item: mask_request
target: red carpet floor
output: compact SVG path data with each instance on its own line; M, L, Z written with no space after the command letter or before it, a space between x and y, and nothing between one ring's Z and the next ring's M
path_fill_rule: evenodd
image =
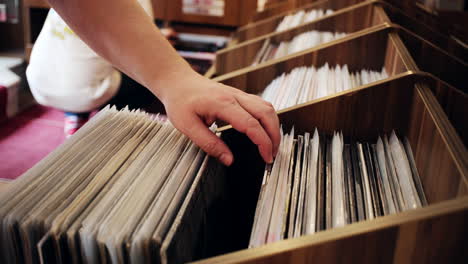
M36 105L25 111L12 119L0 123L0 178L15 179L33 166L64 141L63 128L63 112L42 106Z

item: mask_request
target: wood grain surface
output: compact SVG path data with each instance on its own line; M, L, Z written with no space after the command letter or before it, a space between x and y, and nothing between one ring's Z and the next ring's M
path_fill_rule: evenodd
M468 146L468 133L465 131L468 131L468 123L466 121L468 114L468 94L461 91L453 86L431 74L425 73L420 73L420 74L427 77L427 81L431 83L428 86L431 90L444 112L451 124L457 132L463 142L465 146Z
M374 26L382 26L383 23L387 22L384 17L382 9L377 7L374 3L366 3L364 4L356 5L351 8L337 12L326 18L315 21L281 32L273 32L251 40L243 42L232 47L226 48L217 52L216 61L216 74L221 75L239 69L246 67L251 66L256 55L259 51L266 40L270 40L271 43L278 44L283 41L290 41L296 36L302 33L314 30L320 31L339 32L344 32L349 34L356 33Z
M441 31L443 29L431 27L423 22L425 20L419 20L414 17L404 13L402 10L395 7L386 3L381 3L381 5L392 23L396 24L400 26L406 30L404 31L410 32L440 48L445 52L453 55L458 57L466 62L468 59L468 49L460 44L460 43L448 35L447 32Z
M430 73L452 85L464 93L468 93L468 86L466 85L468 82L468 63L461 58L454 55L426 40L422 37L404 28L400 27L398 30L398 34L407 50L413 59L419 70ZM444 47L450 47L449 42Z

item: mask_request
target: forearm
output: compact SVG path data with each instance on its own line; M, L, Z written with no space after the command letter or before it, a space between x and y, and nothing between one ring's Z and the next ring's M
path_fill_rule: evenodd
M181 76L197 75L189 65L182 59L159 31L150 18L136 0L48 0L52 6L75 32L96 52L115 66L148 88L164 102L165 89L171 89L169 84Z

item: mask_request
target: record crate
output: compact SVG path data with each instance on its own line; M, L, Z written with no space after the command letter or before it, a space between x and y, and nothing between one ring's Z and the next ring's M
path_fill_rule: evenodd
M253 39L260 36L274 32L276 28L283 19L285 17L300 11L310 11L316 9L320 9L324 10L330 9L336 12L344 12L348 8L356 4L362 4L363 0L322 0L301 7L261 20L251 23L239 28L233 35L233 42L237 44L249 40ZM368 2L372 2L375 0L369 0ZM329 15L322 17L323 18L329 16Z
M216 55L215 72L218 76L232 71L251 66L257 54L262 48L265 41L269 41L273 44L278 44L283 41L290 41L299 34L314 30L318 31L341 32L349 34L347 37L364 32L367 29L382 26L388 20L381 6L373 2L364 2L334 13L322 19L310 22L291 29L280 32L273 32L239 44L218 51ZM312 48L318 48L319 45Z
M460 42L455 40L447 34L442 26L438 26L433 16L427 13L416 6L409 5L405 2L401 3L397 1L370 0L366 1L359 1L344 8L338 10L334 13L310 22L300 25L295 28L289 29L284 32L287 37L290 33L285 32L301 32L303 28L313 27L314 23L318 25L327 23L328 19L336 19L335 17L356 8L371 4L379 7L377 11L379 15L375 18L379 21L373 21L374 24L379 22L384 23L387 22L393 25L399 25L411 32L415 32L419 36L445 50L445 51L466 61L468 57L468 51ZM262 46L255 42L261 38L268 39L274 36L274 38L284 38L282 32L274 32L276 27L270 25L269 29L262 29L266 23L277 16L255 23L251 23L241 28L237 32L233 34L233 38L224 50L220 51L215 67L211 67L209 72L205 76L212 78L230 71L223 69L232 67L236 68L247 67L250 65L244 60L252 61L256 53ZM261 29L258 34L248 41L242 40L243 43L239 43L239 33L242 37L244 30L256 32L259 26ZM329 0L322 0L309 4L312 6L319 5L324 5ZM354 21L345 21L346 26L352 28L358 25L353 25ZM306 10L308 5L285 13L286 14L299 11L303 9ZM337 24L337 28L345 26L342 24ZM236 57L229 53L235 52ZM247 49L239 52L237 49ZM406 9L403 12L402 7ZM231 63L234 59L236 61Z
M384 66L389 74L389 78L282 110L279 114L280 121L286 132L293 126L297 132L312 131L317 127L323 133L329 134L337 130L342 131L346 139L375 140L377 136L395 130L398 134L408 138L415 155L416 163L429 203L426 207L364 221L302 237L286 240L251 249L247 249L264 168L264 164L255 147L247 137L228 127L222 128L222 137L232 150L237 159L231 168L226 168L219 166L202 177L212 186L216 186L216 198L209 199L210 193L202 191L205 202L203 223L196 231L204 230L203 253L197 263L308 263L312 262L339 263L345 262L384 263L422 263L435 262L463 263L466 259L465 245L467 229L465 223L468 219L468 152L452 124L458 125L461 132L466 131L459 111L466 111L466 94L429 73L421 71L399 36L408 33L395 26L378 30L318 49L272 63L233 72L224 76L219 76L216 80L254 94L260 93L273 78L300 66L321 65L327 61L330 65L347 63L350 69L370 68L375 70ZM458 120L453 122L447 115ZM204 259L212 254L216 257ZM215 231L208 231L213 225Z
M171 244L166 246L169 258L179 263L195 258L199 264L228 263L372 263L462 263L466 255L468 208L468 156L466 150L431 91L432 82L412 72L407 72L382 81L308 102L279 112L280 121L286 132L293 127L297 133L311 132L317 127L321 133L331 134L335 131L342 131L346 142L351 139L375 141L378 136L394 130L400 135L408 138L412 148L421 180L428 202L428 206L347 225L296 238L284 240L255 248L247 249L265 165L254 145L246 136L228 127L221 128L222 137L237 158L230 168L223 167L210 158L205 163L205 170L200 177L202 183L194 186L186 206L179 213L177 223L171 231L179 237Z
M216 77L215 80L250 93L259 94L276 77L297 67L314 65L320 66L327 62L331 65L340 64L347 64L351 71L365 68L376 70L384 66L389 76L401 74L406 71L417 72L433 80L434 84L430 87L464 143L468 142L468 137L466 132L467 124L465 116L468 112L468 97L465 86L468 74L467 65L464 61L448 53L406 29L394 24L386 24L383 28L369 29L361 34L357 34L313 48L256 66L249 67ZM387 38L386 44L383 38Z
M409 70L400 51L402 43L395 41L398 37L392 28L387 26L383 28L370 29L364 34L356 34L331 43L322 45L317 49L306 50L280 59L264 63L263 64L242 69L219 76L213 79L224 84L232 86L249 93L256 94L260 94L272 80L284 73L290 72L293 68L304 66L312 66L319 67L327 63L331 66L347 64L350 72L352 72L364 69L381 71L384 67L389 77L399 75Z

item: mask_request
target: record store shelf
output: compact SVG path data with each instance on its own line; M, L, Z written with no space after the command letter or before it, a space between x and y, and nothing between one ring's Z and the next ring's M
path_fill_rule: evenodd
M464 61L468 61L468 49L455 40L440 33L442 29L436 28L435 29L418 20L417 15L411 16L405 13L400 9L391 5L383 1L376 0L362 2L336 11L331 15L319 19L282 32L274 32L274 29L260 33L254 38L244 42L239 43L237 35L242 35L242 27L234 36L234 41L225 49L218 52L215 66L216 68L212 76L218 76L237 69L250 66L259 49L261 49L264 40L269 39L274 43L289 39L298 34L310 30L318 30L341 31L349 33L355 32L387 22L392 25L397 25L410 32L415 33L431 44L443 49L445 52L457 57ZM372 10L364 10L370 6L373 6ZM247 25L254 28L255 23ZM423 17L422 21L427 20Z
M381 6L371 2L365 2L336 12L327 17L284 31L267 34L231 47L226 48L217 52L215 68L215 75L221 75L239 69L251 66L255 57L262 47L265 41L270 41L270 43L278 44L283 41L290 41L296 36L302 33L314 30L318 31L337 32L342 32L352 35L361 33L367 29L374 27L383 26L387 19Z
M320 9L324 10L329 9L333 10L335 12L344 12L349 7L355 4L363 2L362 0L322 0L304 6L300 8L294 9L259 21L252 23L246 25L238 29L234 36L234 42L239 43L267 34L274 32L276 28L285 16L295 13L302 10L306 12L315 9ZM324 18L330 16L330 15L322 17ZM367 2L374 2L371 0Z
M293 126L297 132L313 131L316 127L325 134L342 131L346 141L357 140L375 141L378 136L395 129L399 135L407 137L415 154L416 164L429 202L428 206L328 230L251 249L247 248L264 169L264 165L254 145L245 136L228 127L221 128L223 138L233 151L237 159L232 167L209 166L202 178L210 187L200 191L199 196L204 197L203 210L207 214L200 225L192 223L191 231L203 232L202 251L192 251L198 263L427 263L457 263L466 261L466 254L468 210L468 154L466 149L468 102L466 91L467 66L464 58L466 51L457 43L443 34L386 3L372 0L369 5L380 6L384 22L382 27L372 27L320 46L275 60L233 71L215 78L219 82L236 87L249 93L258 94L275 78L300 66L320 66L327 62L332 66L338 64L347 64L351 72L365 68L375 70L385 67L389 75L387 79L382 80L285 109L279 112L280 121L286 132ZM337 13L321 19L329 21L345 14ZM241 49L258 40L253 40L228 50ZM284 35L272 33L258 39ZM209 190L216 190L215 195L211 196Z
M231 253L203 260L196 263L308 263L312 262L323 263L366 263L455 263L463 257L466 238L468 214L468 172L466 164L466 150L451 126L446 124L446 118L428 86L432 82L427 82L416 74L408 72L398 77L393 77L371 86L364 86L279 112L280 121L287 130L294 126L297 132L312 131L317 127L323 132L330 134L337 130L342 131L346 141L350 139L365 140L376 140L377 136L395 129L399 134L407 137L415 154L416 162L429 204L425 207L364 221L302 237L282 241L251 249L246 249L249 238L263 173L264 164L250 141L243 135L227 127L222 136L238 159L232 167L225 169L218 168L215 174L212 170L203 177L222 194L222 198L208 199L206 203L214 205L205 207L207 217L200 229L209 229L210 222L222 226L212 237L205 237L206 253L215 248L219 253ZM202 196L209 198L208 188ZM216 205L216 201L223 201L224 206Z
M218 82L238 88L249 93L258 94L275 78L294 69L294 68L304 66L314 66L319 67L327 63L331 66L347 64L350 71L359 71L362 69L368 69L376 71L381 71L383 66L390 77L403 73L409 70L408 66L404 63L402 55L396 45L402 45L393 40L398 37L389 26L381 28L371 29L362 34L357 34L314 48L276 60L239 70L214 78Z

